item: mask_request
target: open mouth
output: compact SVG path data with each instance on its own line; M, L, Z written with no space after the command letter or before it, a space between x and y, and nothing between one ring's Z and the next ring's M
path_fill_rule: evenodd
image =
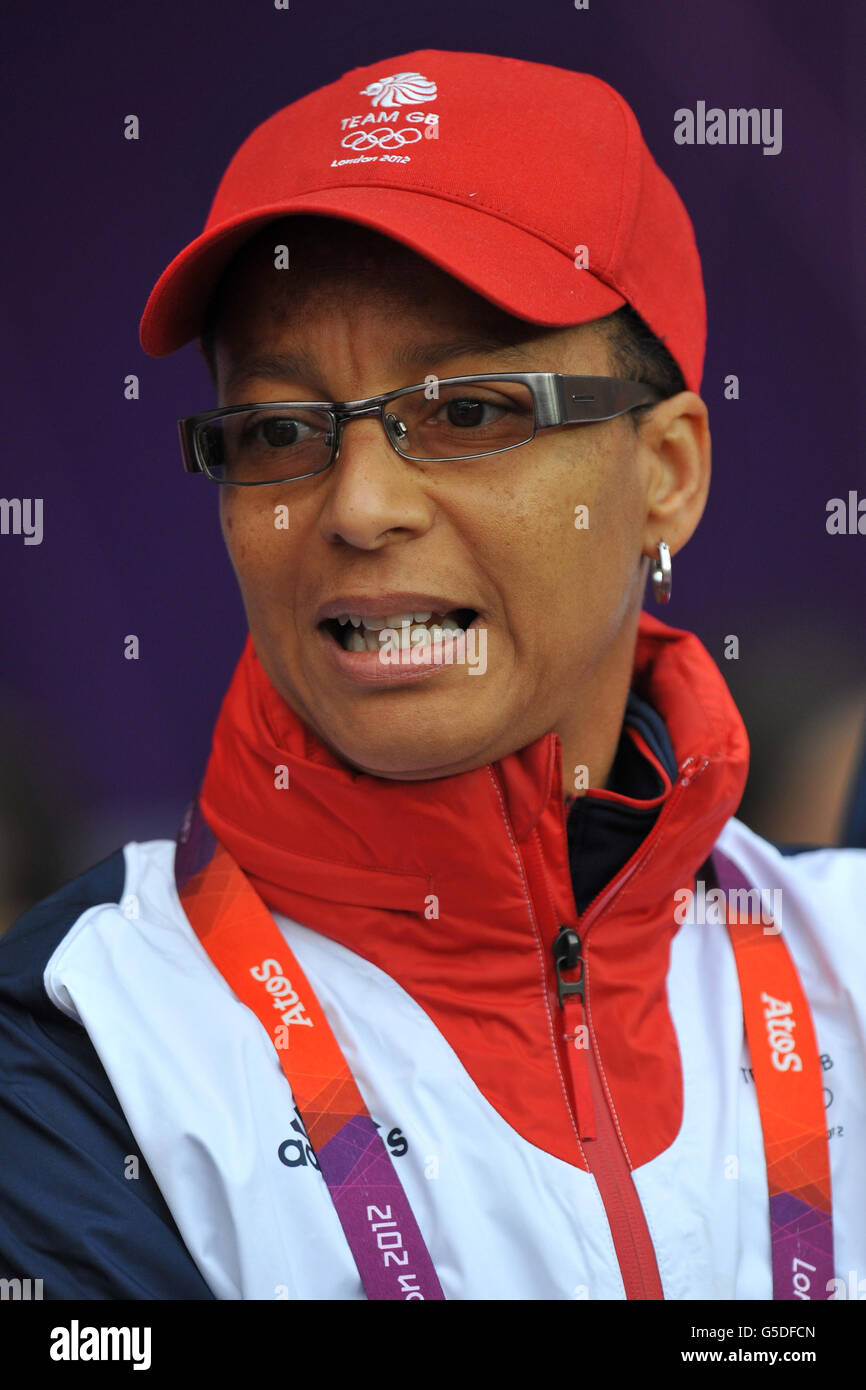
M381 650L382 634L388 629L400 635L402 645L425 645L446 640L454 634L467 629L478 615L475 609L459 608L441 614L421 611L391 614L386 617L369 617L348 613L323 621L320 625L344 651L377 652Z

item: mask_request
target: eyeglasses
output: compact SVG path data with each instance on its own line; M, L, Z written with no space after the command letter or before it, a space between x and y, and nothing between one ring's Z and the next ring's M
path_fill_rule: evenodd
M646 384L614 378L536 372L528 373L495 373L440 379L432 375L422 384L351 402L277 401L227 407L187 417L177 421L186 471L203 473L214 482L236 486L260 486L304 479L324 471L338 459L343 426L352 418L379 417L390 446L403 458L420 462L453 462L505 452L533 440L539 431L572 424L600 422L658 402L662 393Z

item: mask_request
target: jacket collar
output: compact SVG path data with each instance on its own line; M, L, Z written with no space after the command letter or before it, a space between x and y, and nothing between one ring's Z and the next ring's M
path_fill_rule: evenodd
M269 683L249 637L217 720L200 802L207 821L269 903L291 914L310 900L390 908L419 904L419 887L431 884L444 860L478 876L486 871L476 849L500 815L499 794L515 841L524 842L545 814L564 830L559 738L551 733L496 763L447 778L416 782L390 781L352 770L338 759L292 711ZM668 730L681 782L701 781L701 795L678 800L653 861L653 883L672 887L684 881L679 831L686 837L699 865L742 797L748 767L748 744L743 723L718 669L696 635L669 627L644 611L640 617L632 687L658 712ZM289 787L275 786L280 766L287 770ZM470 841L465 832L469 824L477 828Z

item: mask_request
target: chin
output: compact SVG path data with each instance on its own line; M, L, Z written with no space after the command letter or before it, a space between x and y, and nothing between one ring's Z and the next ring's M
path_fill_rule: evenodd
M378 737L367 742L353 740L350 744L325 736L337 755L357 770L369 775L395 780L426 780L454 775L484 765L489 759L475 740L470 747L467 740L455 741L452 730L450 735L435 739L425 738L420 746L416 738L395 739L392 734L385 743Z
M436 689L424 684L374 692L356 691L337 692L310 678L299 688L287 679L291 664L285 661L272 683L293 710L336 756L356 770L369 775L397 780L419 780L450 776L479 767L500 756L503 728L509 723L501 699L496 699L487 682L469 678L460 688Z

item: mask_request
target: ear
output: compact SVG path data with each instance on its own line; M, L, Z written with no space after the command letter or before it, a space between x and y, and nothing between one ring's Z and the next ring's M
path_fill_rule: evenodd
M639 427L638 454L648 479L646 520L643 549L644 554L654 556L658 540L664 539L673 555L685 545L697 527L706 504L711 474L711 442L707 408L700 396L690 391L684 391L659 403L645 418Z

